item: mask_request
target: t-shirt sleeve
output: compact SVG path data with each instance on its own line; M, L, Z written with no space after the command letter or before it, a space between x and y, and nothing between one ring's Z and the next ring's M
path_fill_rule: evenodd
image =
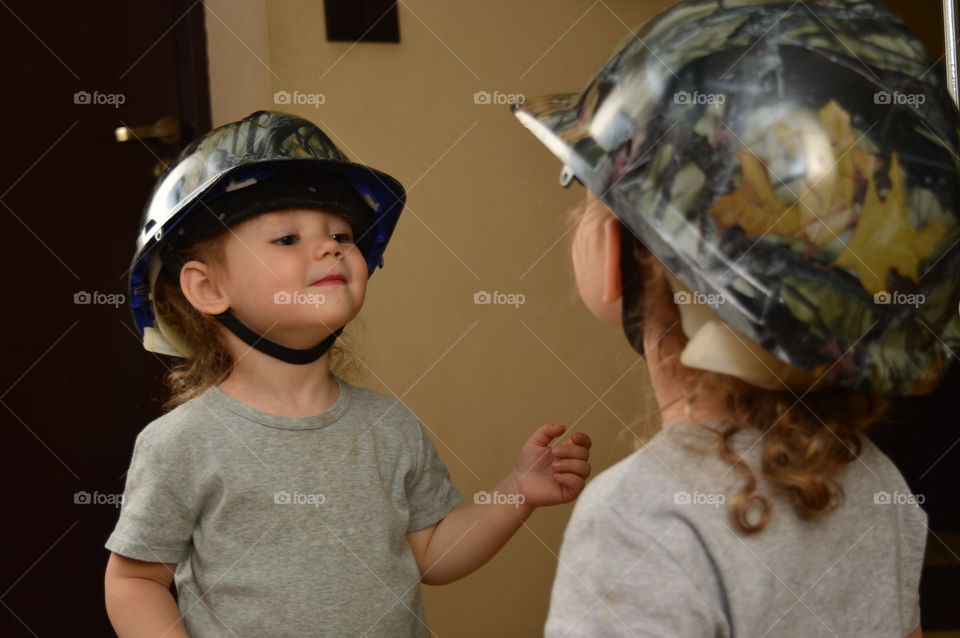
M717 616L690 574L686 573L654 535L637 530L615 512L600 508L590 508L589 513L575 512L564 536L544 634L545 638L596 638L626 638L674 636L704 637L718 635Z
M416 426L417 434L416 467L406 484L406 492L409 509L408 532L429 527L443 518L452 510L464 502L464 498L452 483L448 470L422 425L418 422Z
M197 513L188 504L189 481L178 470L182 465L173 452L160 453L152 441L141 432L136 441L130 466L128 470L118 523L105 544L106 548L118 554L143 561L169 563L178 563L188 556Z

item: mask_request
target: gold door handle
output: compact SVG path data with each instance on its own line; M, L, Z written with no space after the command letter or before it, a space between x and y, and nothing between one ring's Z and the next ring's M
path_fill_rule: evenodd
M181 136L181 129L180 122L177 118L170 116L164 116L153 125L129 127L123 126L115 129L115 137L117 142L126 142L135 139L156 139L162 143L171 145L179 143Z

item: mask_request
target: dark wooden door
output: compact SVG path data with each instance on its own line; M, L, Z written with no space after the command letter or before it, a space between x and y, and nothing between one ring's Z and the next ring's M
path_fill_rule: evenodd
M135 436L144 425L160 414L164 362L143 350L132 326L125 281L145 200L153 184L155 164L174 155L185 141L210 128L209 104L202 2L170 0L43 3L7 0L0 7L3 155L0 177L0 257L3 268L3 364L0 373L0 427L3 434L3 562L0 586L0 636L112 636L103 603L103 572L109 552L102 546L117 520L118 510L113 504L122 490ZM183 140L172 145L153 140L118 143L113 134L118 126L151 124L165 115L181 120Z

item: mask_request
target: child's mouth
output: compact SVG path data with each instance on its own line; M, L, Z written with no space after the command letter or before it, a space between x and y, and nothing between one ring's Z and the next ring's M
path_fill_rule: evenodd
M341 275L330 275L332 276L325 277L312 283L311 286L329 285L338 284L345 284L345 278Z

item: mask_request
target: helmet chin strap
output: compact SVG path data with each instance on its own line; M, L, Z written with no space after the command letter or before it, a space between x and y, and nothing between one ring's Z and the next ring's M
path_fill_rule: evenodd
M239 338L252 347L270 356L288 363L300 365L310 363L322 357L333 344L342 331L343 327L335 331L314 347L306 349L293 349L269 340L244 324L228 310L212 316Z
M632 348L641 356L645 356L643 337L642 305L643 299L642 274L633 251L639 242L628 228L621 223L620 232L620 265L622 286L621 313L623 331Z

